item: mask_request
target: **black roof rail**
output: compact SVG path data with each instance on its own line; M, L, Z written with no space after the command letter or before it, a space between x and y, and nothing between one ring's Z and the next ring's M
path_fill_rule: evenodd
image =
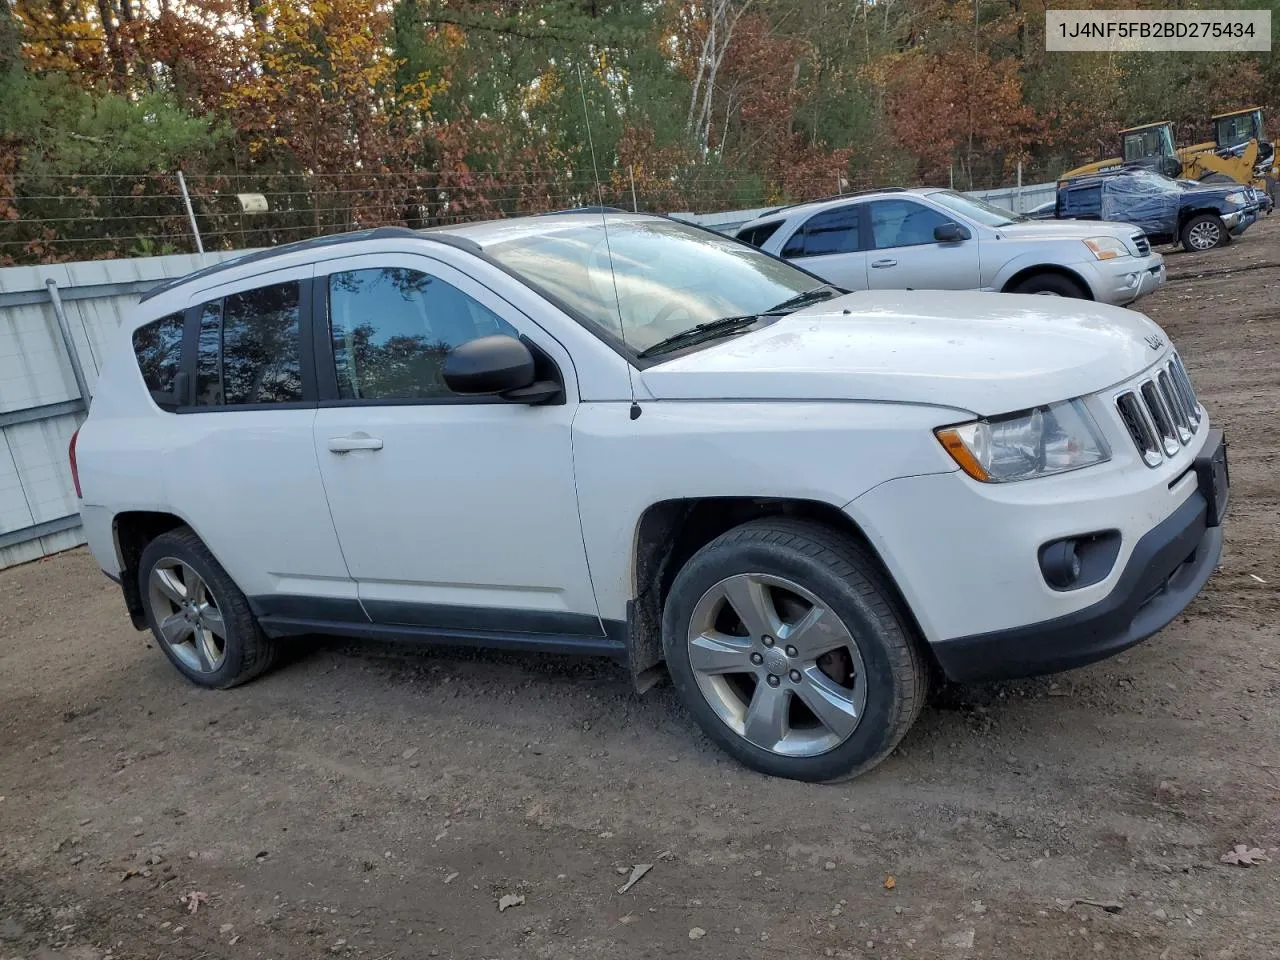
M465 238L419 231L402 226L381 226L367 229L323 236L266 248L230 258L161 283L147 290L140 298L140 303L199 279L241 266L284 256L291 253L374 239L409 238L431 240L477 253L481 248L473 241Z

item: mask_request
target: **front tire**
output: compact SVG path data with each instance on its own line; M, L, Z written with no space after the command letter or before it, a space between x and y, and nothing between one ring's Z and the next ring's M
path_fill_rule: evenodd
M1052 273L1039 273L1020 281L1010 292L1024 294L1032 294L1082 299L1088 299L1087 294L1080 284L1068 277Z
M810 520L766 519L737 526L699 550L677 574L663 609L663 636L667 665L678 693L705 733L725 751L750 768L773 776L820 782L856 776L874 767L897 746L918 715L927 694L927 662L910 622L874 560L850 537Z
M1181 245L1187 252L1203 252L1226 244L1229 235L1224 223L1216 214L1205 213L1193 216L1184 225L1180 234Z
M147 622L159 645L177 669L193 683L210 688L225 689L247 682L270 668L275 659L276 645L262 633L249 607L247 599L195 533L184 527L162 534L149 543L139 560L138 579Z

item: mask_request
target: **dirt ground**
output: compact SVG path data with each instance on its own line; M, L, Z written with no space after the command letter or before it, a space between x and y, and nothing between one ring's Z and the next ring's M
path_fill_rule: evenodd
M896 754L867 777L834 787L765 779L732 763L696 733L667 686L636 699L622 670L609 663L310 640L291 663L245 688L214 694L189 686L129 623L119 593L82 549L0 574L0 958L398 958L732 957L957 958L1280 958L1280 627L1275 416L1280 393L1280 214L1210 255L1168 253L1169 283L1139 305L1175 338L1206 406L1228 432L1234 488L1225 560L1199 600L1164 633L1118 658L1052 679L941 690ZM1218 862L1237 843L1265 849L1273 860L1248 868ZM626 894L617 892L636 863L654 865Z

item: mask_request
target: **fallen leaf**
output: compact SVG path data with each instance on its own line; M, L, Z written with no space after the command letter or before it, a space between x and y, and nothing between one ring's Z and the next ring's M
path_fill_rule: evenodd
M1259 576L1251 573L1250 576L1252 579L1260 583L1265 584L1268 582Z
M896 878L891 874L887 874L883 884L884 888L890 890L894 889L897 883Z
M698 940L706 936L706 932L705 929L698 927L694 927L689 930L688 937L691 940Z
M1239 844L1220 857L1220 862L1243 866L1251 866L1270 859L1261 848L1251 848L1244 844Z
M1097 907L1109 913L1115 914L1121 912L1123 908L1122 904L1116 901L1102 901L1086 898L1075 898L1071 903L1072 906L1077 905L1087 905Z
M207 904L209 901L209 895L202 891L192 891L179 898L179 902L184 903L191 914L197 914L200 904Z
M633 886L653 868L653 864L649 863L635 864L626 882L616 891L620 894L625 893Z
M141 871L135 868L129 868L122 872L120 880L122 883L135 876L140 875Z
M508 894L500 898L498 902L498 908L499 912L503 912L507 909L525 904L525 897L522 895Z
M450 884L459 876L459 872L455 871L446 876L443 881L446 884Z

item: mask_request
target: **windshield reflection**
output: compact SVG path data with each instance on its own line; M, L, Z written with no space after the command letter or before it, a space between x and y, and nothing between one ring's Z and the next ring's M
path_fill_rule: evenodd
M683 330L724 317L754 315L824 284L804 272L738 241L672 221L608 217L607 234L602 218L576 218L543 232L517 235L486 246L486 253L568 305L600 329L622 340L630 350L639 352Z

